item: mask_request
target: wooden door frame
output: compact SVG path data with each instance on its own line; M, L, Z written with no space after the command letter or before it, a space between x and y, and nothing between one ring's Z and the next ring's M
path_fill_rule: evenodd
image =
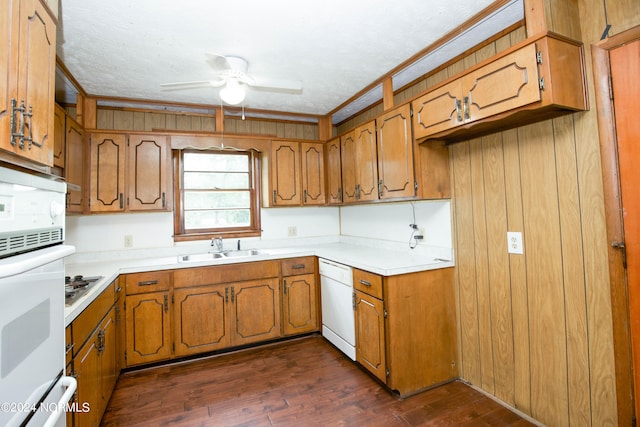
M623 261L623 252L612 245L616 242L624 242L624 235L618 157L618 152L613 101L610 95L610 66L609 51L628 43L640 39L640 25L592 45L591 48L601 157L608 247L608 260L612 309L618 415L620 425L629 425L634 414L633 383L632 379L633 369L632 365L628 286ZM623 398L628 395L630 399Z

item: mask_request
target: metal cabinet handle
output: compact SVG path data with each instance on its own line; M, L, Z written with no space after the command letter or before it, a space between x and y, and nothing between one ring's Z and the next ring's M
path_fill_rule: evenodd
M463 108L464 116L465 120L468 120L470 117L470 110L469 112L470 105L469 107L470 98L468 97L464 97L463 102Z
M123 209L124 208L123 193L120 193L119 196L119 203L120 209Z
M303 269L307 266L304 264L296 264L292 266L292 269Z
M65 348L65 354L69 353L74 347L76 345L73 343L69 343L71 344L67 344Z
M154 285L158 284L158 280L148 280L150 281L146 281L138 282L138 286L147 286Z
M169 308L168 306L169 304L168 299L168 295L165 294L164 297L164 311L167 312L168 312Z
M286 279L283 279L283 293L286 294L287 294L287 288Z
M307 203L307 192L306 188L303 192L303 202L306 203Z
M276 194L277 194L276 190L273 190L273 203L275 206L276 202Z
M368 281L363 279L360 279L359 282L363 285L369 287L371 287L372 286L371 282Z
M166 196L164 191L162 194L162 207L165 208L166 206Z
M231 301L233 304L235 297L235 290L233 285L231 288Z

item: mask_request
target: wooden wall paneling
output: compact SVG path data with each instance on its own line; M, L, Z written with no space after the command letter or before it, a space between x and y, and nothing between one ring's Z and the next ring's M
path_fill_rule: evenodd
M455 216L454 220L456 249L456 276L458 292L458 308L460 319L460 371L462 378L478 386L481 386L481 365L478 323L478 316L475 262L475 246L472 220L474 213L472 204L471 183L471 168L469 152L470 146L468 142L464 142L450 146L452 176L455 198Z
M531 409L529 319L526 257L518 254L508 254L508 260L511 289L511 301L513 328L513 371L515 388L514 393L514 407L530 415ZM518 142L518 131L514 129L502 133L506 206L507 212L507 227L508 231L524 232L521 190L520 158ZM526 240L525 233L522 238Z
M623 31L631 28L640 24L640 3L636 0L617 0L612 4L607 3L607 10L609 22L613 24L611 29L609 35L619 34ZM598 8L594 8L600 13L602 13L602 5ZM604 26L602 26L602 31L604 30ZM590 39L591 41L595 41L594 39Z
M164 127L160 129L172 130L176 130L177 128L177 116L174 114L166 114L165 112L164 117Z
M145 121L146 115L144 112L140 111L135 111L131 114L133 114L133 129L131 130L139 131L143 131L146 129L145 125Z
M524 250L527 255L527 269L531 363L531 382L532 416L548 425L564 426L569 424L568 414L567 364L565 312L559 217L558 195L553 142L553 130L551 120L537 124L519 128L522 192L524 220Z
M204 131L213 132L217 131L217 126L216 128L217 121L216 116L211 117L207 116L202 118L202 126L201 130Z
M559 198L560 212L560 229L561 233L565 299L565 310L567 333L568 382L569 402L569 418L572 425L590 426L591 403L589 377L589 357L583 251L582 246L582 228L580 210L581 201L579 197L576 169L577 163L575 148L576 144L572 116L564 116L553 121L554 129L555 151Z
M194 119L199 119L199 117L195 117L183 115L175 115L175 130L190 131L196 130L198 129L193 129L193 125Z
M487 136L482 139L483 163L485 193L487 240L487 256L489 280L489 290L491 330L496 332L491 334L495 390L495 396L510 405L514 405L514 349L513 322L511 300L511 284L509 274L509 259L506 235L507 230L507 214L504 165L502 139L501 133Z
M114 129L114 125L113 110L107 109L98 109L97 112L96 129L105 129L110 130Z
M494 365L492 343L491 305L489 277L489 268L487 256L488 247L487 240L487 222L485 206L485 190L483 184L484 179L483 160L483 152L481 139L469 140L472 189L471 200L473 212L472 221L474 238L477 302L480 355L481 359L481 385L483 389L495 395Z
M145 112L145 131L152 131L155 129L166 129L166 124L165 115L161 113Z
M133 129L133 114L131 111L117 110L113 110L113 130L129 130Z

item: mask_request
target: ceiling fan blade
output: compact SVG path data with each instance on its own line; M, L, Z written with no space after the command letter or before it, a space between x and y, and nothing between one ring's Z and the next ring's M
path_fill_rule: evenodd
M164 83L159 85L165 90L177 90L194 88L205 87L219 87L223 86L227 81L223 79L219 79L217 80L189 81L185 82Z
M254 83L247 83L253 90L283 93L296 94L302 94L303 88L301 81L292 80L276 79L255 77L252 79Z

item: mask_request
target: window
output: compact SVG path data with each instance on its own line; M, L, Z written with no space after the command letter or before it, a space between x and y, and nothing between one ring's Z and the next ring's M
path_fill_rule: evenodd
M175 240L191 240L220 235L224 237L255 236L260 234L259 203L256 189L258 185L258 163L256 154L251 151L236 151L232 152L183 150L177 155L178 163L176 170L176 183Z

